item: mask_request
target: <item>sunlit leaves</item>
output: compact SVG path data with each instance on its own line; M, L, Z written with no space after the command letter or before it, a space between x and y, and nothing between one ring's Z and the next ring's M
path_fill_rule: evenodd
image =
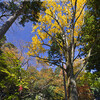
M73 64L74 60L74 56L75 52L74 47L74 45L76 49L77 44L75 44L77 40L78 36L80 36L79 33L83 24L83 18L84 10L85 0L81 1L82 0L71 0L67 2L59 1L58 2L52 1L54 2L49 1L45 1L46 7L46 11L41 11L39 21L39 23L36 23L35 30L34 29L35 36L33 36L32 41L32 42L30 45L28 54L31 56L35 57L41 60L44 60L57 66L59 65L60 67L62 66L61 64L63 60L65 64L69 67L64 69L69 71L65 71L67 72L67 76L69 79L69 86L71 85L70 83L72 76L74 79L74 73L73 69L74 65ZM48 50L50 56L50 54L51 53L52 54L51 56L45 59L44 55L43 54L47 53ZM58 88L55 89L56 93L57 92L61 90ZM83 64L81 63L76 65L79 66ZM69 89L69 91L72 90L74 89ZM43 48L44 48L44 50L40 49ZM53 48L54 46L56 48ZM51 50L52 47L53 49ZM62 61L61 59L62 56ZM37 44L36 42L37 40ZM46 34L48 35L45 35Z
M69 1L70 2L60 1L44 1L45 5L46 5L46 9L45 11L41 11L39 19L39 23L36 23L36 25L33 25L33 31L31 31L35 33L35 35L32 39L32 43L29 48L31 50L28 53L28 54L34 56L35 54L35 56L39 54L39 53L43 53L46 52L46 51L43 45L48 46L49 49L51 47L47 44L50 44L50 46L52 42L51 38L54 36L56 37L59 34L61 34L62 37L63 34L67 34L68 38L68 44L70 44L71 36L71 28L70 26L72 23L73 18L75 9L74 7L75 5L75 0ZM85 4L85 0L81 1L82 0L77 0L76 12L74 21L75 23L74 35L75 39L74 37L75 41L77 36L78 36L80 29L83 23L83 19L84 15L83 17L84 12L82 10L82 13L81 11L82 9L81 7ZM56 40L61 47L60 48L61 52L62 51L63 43L61 39L57 39L57 41L56 38L53 40ZM81 13L80 15L80 11Z

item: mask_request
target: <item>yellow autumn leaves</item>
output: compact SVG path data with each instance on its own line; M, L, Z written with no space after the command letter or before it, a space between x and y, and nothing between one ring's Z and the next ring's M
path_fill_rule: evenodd
M37 35L36 34L33 38L32 36L32 44L35 44L31 46L30 44L30 46L32 51L30 51L29 50L28 55L36 55L37 53L41 53L45 52L45 49L42 47L40 39L39 40Z
M33 27L33 31L31 32L35 32L35 36L33 36L32 41L32 43L29 48L30 50L28 54L30 55L34 55L40 53L45 52L45 49L42 44L44 44L42 43L49 44L49 46L52 42L51 39L54 35L55 33L55 37L58 33L62 35L63 34L67 34L68 38L68 42L69 42L68 44L70 44L70 41L71 34L70 33L71 29L70 27L72 20L74 12L73 9L75 10L75 2L76 0L69 0L69 2L65 1L66 0L62 1L58 0L56 1L52 1L48 0L50 1L44 1L45 7L46 5L46 9L45 11L41 11L39 18L39 22L37 23ZM82 8L86 1L87 0L77 0L77 5L76 10L74 22L77 18L77 22L75 24L74 29L75 27L74 31L74 34L75 40L79 33L81 27L83 23L84 14L83 10L81 13Z

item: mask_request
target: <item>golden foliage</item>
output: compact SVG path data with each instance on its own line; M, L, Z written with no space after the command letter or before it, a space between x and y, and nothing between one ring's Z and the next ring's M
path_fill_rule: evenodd
M75 9L74 7L75 5L75 0L69 0L69 2L66 2L65 0L61 2L60 0L54 1L50 1L50 0L48 1L44 1L45 7L46 5L46 9L45 11L41 11L39 18L39 23L36 23L36 25L33 25L33 31L31 32L35 32L35 36L33 36L32 40L32 44L30 45L28 55L32 55L33 56L41 54L39 53L44 53L49 49L45 49L47 48L43 46L46 44L47 44L46 47L49 43L50 46L52 42L51 38L54 36L55 36L55 38L60 46L61 46L60 50L62 50L63 44L61 38L57 39L57 35L60 34L61 36L65 33L67 35L68 39L68 44L70 44L71 40L71 28L70 26L72 23L73 18ZM83 23L84 13L84 9L80 15L80 13L84 4L85 4L86 0L77 0L77 4L75 16L74 23L76 19L77 20L74 27L74 39L76 42L76 37L78 36L80 29ZM74 12L73 10L74 8Z

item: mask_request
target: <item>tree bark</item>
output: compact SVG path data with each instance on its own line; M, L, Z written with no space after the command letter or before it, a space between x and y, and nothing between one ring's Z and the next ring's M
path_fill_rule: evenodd
M0 28L0 39L2 39L2 38L11 26L16 19L17 19L20 14L21 14L22 10L23 7L22 7L14 13L15 14L11 16Z
M69 93L68 98L68 100L78 100L78 94L76 84L76 82L74 78L70 77L68 81L69 81L68 88Z
M67 76L68 88L67 86L68 90L68 100L78 100L78 94L76 85L76 81L74 75L75 77L73 69L73 60L72 56L73 58L72 54L73 56L72 47L71 46L73 45L71 45L68 52L67 57L67 69L66 70Z

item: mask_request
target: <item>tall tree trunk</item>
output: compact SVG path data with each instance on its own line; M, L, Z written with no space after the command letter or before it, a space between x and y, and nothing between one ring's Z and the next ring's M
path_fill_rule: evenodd
M14 13L15 14L11 16L0 28L0 39L2 39L2 38L11 26L16 19L17 19L20 14L21 14L22 10L23 7L22 7Z
M68 100L78 100L78 94L76 85L76 81L74 77L75 76L74 73L73 68L73 64L72 57L74 56L70 55L74 52L71 52L72 48L71 46L70 48L67 55L67 70L66 71L67 75L68 89Z
M70 77L68 81L69 81L68 88L69 95L68 96L68 100L78 100L78 94L77 90L76 83L75 79L72 77Z

